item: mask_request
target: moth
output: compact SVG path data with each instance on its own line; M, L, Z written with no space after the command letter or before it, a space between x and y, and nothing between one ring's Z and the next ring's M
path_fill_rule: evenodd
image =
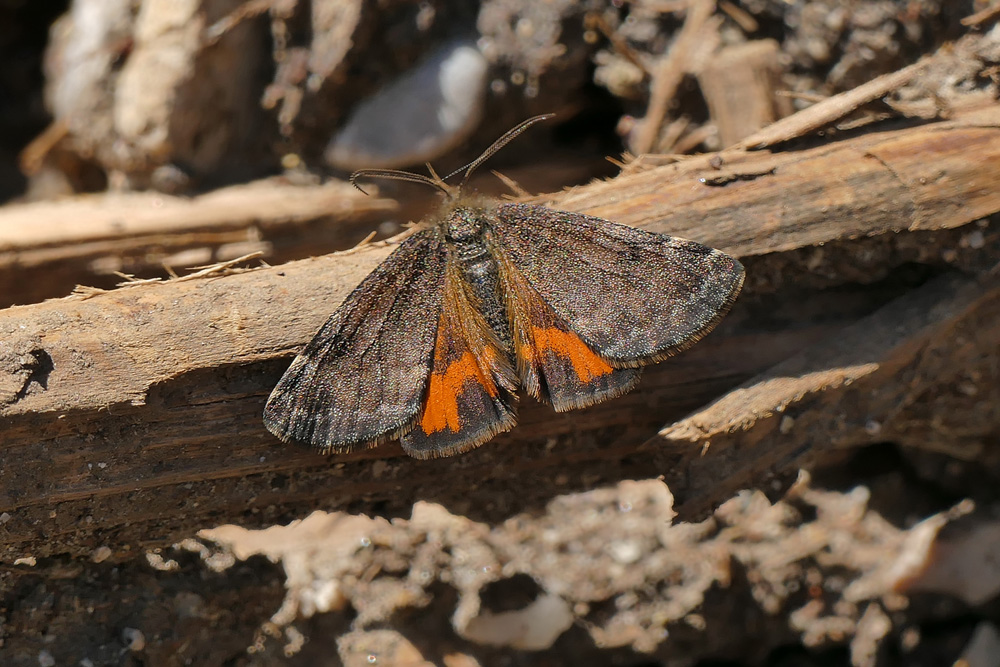
M378 177L425 184L440 191L444 200L437 214L425 220L345 300L292 363L269 397L264 412L264 425L282 440L307 442L323 453L354 451L398 438L407 454L422 459L454 455L472 449L515 426L518 388L560 412L585 407L623 394L636 386L642 366L660 361L691 346L711 330L727 312L741 289L745 270L735 258L698 243L622 225L599 218L520 203L494 201L465 191L471 174L493 154L534 124L552 115L530 118L503 135L476 160L444 178L386 169L355 171L350 180ZM446 183L461 172L458 186Z

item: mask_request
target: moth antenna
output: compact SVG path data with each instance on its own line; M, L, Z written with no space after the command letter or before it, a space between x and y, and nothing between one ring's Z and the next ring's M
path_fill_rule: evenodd
M520 134L536 123L553 118L556 114L550 113L529 118L505 133L498 139L477 158L473 161L449 174L443 179L445 180L461 172L465 172L462 180L458 187L460 191L467 183L471 175L478 167Z
M536 123L553 118L555 114L550 113L529 118L507 132L498 139L474 161L450 173L442 179L428 162L426 165L431 176L398 170L374 168L357 170L351 174L350 183L364 194L369 195L356 181L360 178L380 178L425 184L438 190L447 196L454 194L454 188L446 184L446 180L459 173L464 171L464 176L457 189L461 191L468 181L471 175L478 167L520 134Z
M424 184L439 190L446 195L451 194L451 189L442 181L438 177L433 178L420 174L398 170L390 169L361 169L352 173L350 177L350 183L360 191L367 195L368 193L356 182L360 178L380 178L388 180L396 180Z

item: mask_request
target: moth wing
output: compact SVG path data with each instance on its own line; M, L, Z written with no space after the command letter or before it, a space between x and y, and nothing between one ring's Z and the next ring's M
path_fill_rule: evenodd
M520 272L501 251L495 252L507 295L507 306L512 322L513 338L519 374L526 391L535 398L552 404L554 409L559 412L584 407L627 392L637 383L642 370L635 368L614 368L577 335L570 327L541 297Z
M420 411L429 378L436 331L443 298L446 250L430 230L417 233L401 243L346 299L292 363L268 399L264 413L264 425L280 439L308 442L323 452L346 452L391 440L410 429Z
M444 302L438 324L430 377L419 418L411 431L401 438L401 446L411 456L422 459L450 456L477 447L497 434L513 427L516 421L514 392L517 385L516 376L507 356L483 316L471 301L459 268L453 261L448 264Z
M498 248L560 318L595 352L615 367L633 367L660 360L687 348L709 332L727 312L741 289L745 270L738 261L719 251L697 243L614 223L603 219L524 204L509 203L499 205L490 226Z

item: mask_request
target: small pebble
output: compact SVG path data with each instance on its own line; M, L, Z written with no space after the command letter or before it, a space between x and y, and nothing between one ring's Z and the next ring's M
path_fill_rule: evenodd
M465 41L449 43L355 108L345 124L329 143L324 157L331 166L346 170L365 168L397 168L430 161L462 142L478 125L482 117L487 81L487 61L473 43Z

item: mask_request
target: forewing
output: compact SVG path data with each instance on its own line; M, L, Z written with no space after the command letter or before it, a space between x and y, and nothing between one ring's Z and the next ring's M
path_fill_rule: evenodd
M496 245L568 327L602 357L615 366L635 366L665 358L693 344L712 329L726 313L742 287L744 271L738 260L698 243L613 223L599 218L528 205L511 203L499 205L491 225Z
M429 376L438 319L443 299L446 254L444 247L431 231L422 231L407 239L350 294L286 371L271 395L264 410L264 423L270 431L282 439L309 442L321 451L345 452L369 446L397 437L409 429L418 415Z
M474 448L515 424L514 395L516 379L508 358L480 313L470 301L458 268L453 262L448 266L444 303L440 316L432 363L432 369L420 416L411 431L400 439L405 451L412 456L423 459L454 455Z
M614 368L590 348L554 311L528 283L520 272L500 250L496 255L505 287L507 308L513 324L513 335L519 375L527 392L537 399L548 402L559 412L584 407L624 393L637 383L641 370L634 368Z

